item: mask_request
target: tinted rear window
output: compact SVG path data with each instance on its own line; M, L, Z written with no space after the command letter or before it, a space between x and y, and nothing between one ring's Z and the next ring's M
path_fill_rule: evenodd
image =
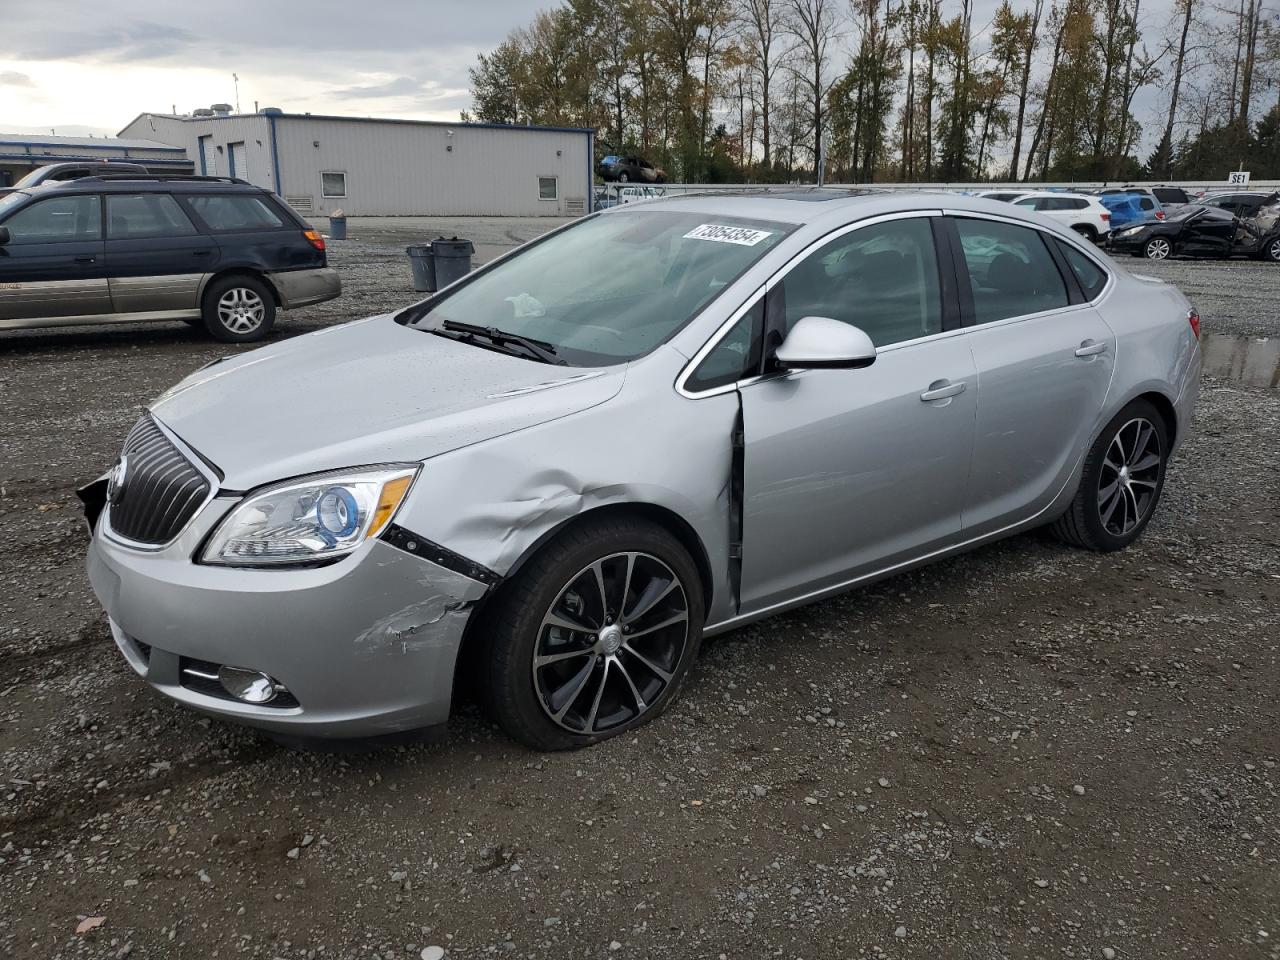
M223 232L234 232L278 229L284 225L280 216L270 208L263 198L252 195L193 195L185 197L186 201L199 217L213 230Z

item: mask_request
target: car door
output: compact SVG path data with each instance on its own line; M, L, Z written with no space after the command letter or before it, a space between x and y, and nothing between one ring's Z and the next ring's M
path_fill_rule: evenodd
M1109 388L1115 360L1115 336L1081 291L1079 282L1066 275L1050 245L1059 241L1034 227L1001 220L956 214L949 222L955 234L961 298L979 381L980 396L964 517L965 538L993 532L1030 517L1046 507L1059 492L1087 446ZM1099 273L1097 264L1069 244L1062 245Z
M1180 252L1197 256L1222 257L1228 255L1237 229L1235 216L1226 208L1207 208L1186 221L1179 238L1178 248Z
M954 274L940 269L930 216L889 217L845 229L798 258L770 286L767 312L772 343L803 316L826 316L861 327L879 347L875 362L863 369L811 369L768 376L740 384L744 443L741 601L743 613L763 610L791 599L833 587L950 543L959 533L977 397L974 362L954 307Z
M111 312L101 227L101 198L93 193L45 197L18 209L0 222L9 232L9 241L0 246L0 322L101 315Z
M198 308L197 296L205 276L214 269L219 248L213 238L200 233L175 199L167 193L149 192L134 194L107 194L105 198L107 227L106 256L111 275L110 284L111 297L116 311L126 313L190 311Z

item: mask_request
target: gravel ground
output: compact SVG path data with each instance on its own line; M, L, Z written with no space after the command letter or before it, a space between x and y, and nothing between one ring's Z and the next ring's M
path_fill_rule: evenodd
M1263 263L1144 263L1143 269L1183 284L1203 314L1210 365L1194 430L1172 468L1161 508L1144 538L1124 553L1099 557L1027 535L709 641L681 703L633 736L587 751L542 757L513 746L464 702L443 742L348 754L302 753L177 707L144 689L113 647L82 570L84 540L71 490L109 465L141 405L182 375L230 349L204 341L182 324L0 334L0 544L0 956L35 957L472 957L1280 958L1280 566L1280 392L1276 391L1280 269ZM412 300L402 246L419 237L455 231L481 239L481 260L549 223L489 220L466 223L352 223L353 240L333 246L347 292L341 300L282 318L282 337Z

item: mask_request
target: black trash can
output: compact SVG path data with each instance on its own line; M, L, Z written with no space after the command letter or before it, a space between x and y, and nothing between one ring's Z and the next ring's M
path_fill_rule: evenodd
M434 292L437 288L435 266L432 243L406 246L406 253L410 260L413 279L413 289L418 292Z
M436 239L431 244L435 262L435 278L440 289L446 287L471 271L471 259L474 253L474 244L470 241L453 237Z

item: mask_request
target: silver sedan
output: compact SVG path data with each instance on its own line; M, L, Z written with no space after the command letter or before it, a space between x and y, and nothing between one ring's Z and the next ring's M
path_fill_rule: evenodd
M460 664L470 664L494 718L511 736L542 750L580 746L617 735L657 716L675 699L705 637L1033 527L1049 526L1067 543L1104 552L1125 547L1142 533L1159 501L1169 459L1187 432L1199 385L1199 317L1175 287L1119 269L1072 232L1004 203L955 196L808 190L734 197L697 196L621 206L548 233L414 306L285 341L208 366L159 397L129 434L114 470L83 492L93 533L87 567L123 656L153 688L198 710L296 737L364 737L443 724Z

